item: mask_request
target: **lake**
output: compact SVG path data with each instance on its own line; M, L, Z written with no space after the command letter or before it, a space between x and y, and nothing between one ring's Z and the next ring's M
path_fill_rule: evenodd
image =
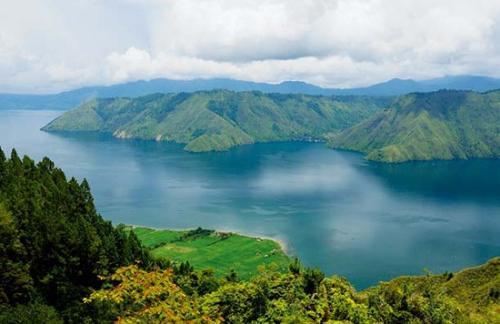
M20 155L27 154L36 159L48 156L70 176L89 180L98 210L107 219L120 223L169 228L203 227L274 238L285 243L290 254L298 256L304 264L320 268L326 273L344 275L359 289L402 274L422 274L424 269L437 273L479 264L500 253L500 160L483 160L424 162L391 165L367 162L360 154L330 150L321 143L273 143L244 146L227 152L198 154L185 152L179 144L117 140L108 135L90 134L61 135L42 132L38 129L62 113L51 111L0 111L0 145L8 155L14 146Z

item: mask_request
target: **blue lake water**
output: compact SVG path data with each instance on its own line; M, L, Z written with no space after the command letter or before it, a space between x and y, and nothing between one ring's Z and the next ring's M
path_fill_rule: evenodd
M424 268L434 272L452 271L480 263L500 254L500 160L484 160L425 162L390 165L367 162L358 154L327 149L322 143L274 143L243 146L227 152L196 154L183 151L181 145L165 143L117 140L105 135L62 135L42 132L38 129L61 113L51 111L0 111L0 146L8 153L14 146L20 154L27 154L36 159L48 156L70 176L89 179L99 212L112 222L171 228L203 227L271 237L282 240L291 254L299 256L305 265L318 267L328 274L344 275L359 289L402 274L421 274Z

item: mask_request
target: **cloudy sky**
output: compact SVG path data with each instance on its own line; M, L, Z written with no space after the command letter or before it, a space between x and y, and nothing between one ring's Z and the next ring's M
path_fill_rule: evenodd
M132 80L162 77L178 79L225 77L254 81L277 82L285 80L301 80L329 87L345 87L365 85L396 77L422 79L445 75L468 74L500 76L500 0L266 0L3 0L0 9L0 92L53 92L85 85L110 84Z

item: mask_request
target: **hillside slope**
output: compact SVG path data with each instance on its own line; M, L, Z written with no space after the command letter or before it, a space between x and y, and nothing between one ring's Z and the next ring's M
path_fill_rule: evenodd
M331 147L359 151L365 153L367 159L384 162L402 162L414 160L486 158L500 157L500 91L481 93L461 91L447 91L443 90L431 93L417 93L401 97L388 109L373 116L365 121L331 137L328 142Z
M290 264L288 273L275 272L270 268L263 268L260 274L247 282L228 277L218 284L212 281L210 287L205 282L199 294L193 294L188 286L174 276L171 271L142 271L134 266L121 268L109 278L110 284L98 291L92 293L86 302L111 303L116 311L114 317L126 322L164 323L166 318L171 322L286 323L472 323L499 323L499 267L500 263L497 257L483 265L458 272L416 277L401 277L378 285L358 294L346 279L337 276L327 277L318 269L303 268L297 260Z
M79 182L73 178L69 178L46 157L37 163L26 156L20 157L14 149L8 159L0 147L0 323L63 323L57 318L61 316L65 323L92 323L91 317L95 316L91 309L82 303L82 299L92 291L101 287L102 283L99 277L114 271L119 267L138 262L145 268L160 264L153 260L148 251L140 243L134 233L126 232L120 227L114 228L110 222L105 220L96 211L88 182L84 180Z
M500 319L500 258L497 257L480 266L464 269L455 273L446 273L438 275L414 276L403 276L380 284L360 293L361 297L366 300L376 317L383 322L392 322L399 323L410 322L423 313L431 314L432 322L443 322L443 316L452 315L454 323L497 323ZM440 307L436 307L436 300L444 304ZM431 304L425 305L426 298ZM444 313L438 315L439 310ZM420 308L420 312L416 310Z
M323 139L327 132L338 131L353 125L370 116L382 107L388 104L389 99L360 97L344 97L340 98L299 95L265 94L258 92L233 92L221 90L205 92L170 94L157 94L136 98L96 99L88 102L64 114L47 125L42 129L48 131L96 131L112 133L115 137L177 142L186 144L185 149L194 152L226 150L234 146L259 142L312 139Z

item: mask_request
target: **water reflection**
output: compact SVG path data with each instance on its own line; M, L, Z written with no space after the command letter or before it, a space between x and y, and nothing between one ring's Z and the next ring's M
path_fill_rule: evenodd
M369 163L361 159L359 154L329 150L321 144L293 143L280 143L244 146L225 153L195 154L184 152L180 145L150 142L116 140L106 135L88 134L57 135L40 132L39 128L56 116L54 112L5 112L0 112L0 145L8 150L13 147L38 159L45 155L49 156L71 176L89 178L99 211L114 222L178 228L200 226L279 238L287 244L291 253L297 254L308 265L321 267L325 272L345 275L360 288L402 273L420 273L424 267L434 271L452 270L482 262L500 253L500 185L500 160L488 160L418 163L391 165Z

